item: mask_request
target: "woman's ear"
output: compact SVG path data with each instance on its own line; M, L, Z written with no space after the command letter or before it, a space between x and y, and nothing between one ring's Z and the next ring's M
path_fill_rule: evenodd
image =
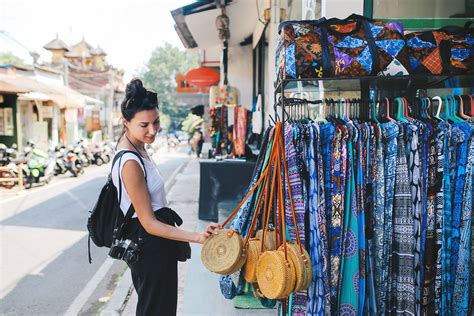
M122 124L126 127L128 127L128 121L123 117L121 117Z

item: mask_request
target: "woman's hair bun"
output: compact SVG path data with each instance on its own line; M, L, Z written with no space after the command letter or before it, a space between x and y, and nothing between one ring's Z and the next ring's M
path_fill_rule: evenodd
M126 99L137 98L142 98L146 96L147 91L144 87L142 81L139 79L134 79L129 83L127 84L126 89Z

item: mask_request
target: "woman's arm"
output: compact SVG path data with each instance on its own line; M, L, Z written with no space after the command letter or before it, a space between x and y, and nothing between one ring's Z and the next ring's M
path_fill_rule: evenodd
M156 219L153 211L151 205L150 197L148 191L142 169L137 161L133 160L129 160L124 163L122 171L122 177L124 185L134 207L139 220L146 232L152 235L174 240L198 243L202 243L220 226L213 223L209 224L205 232L201 234L196 232L192 232L181 229L161 222Z

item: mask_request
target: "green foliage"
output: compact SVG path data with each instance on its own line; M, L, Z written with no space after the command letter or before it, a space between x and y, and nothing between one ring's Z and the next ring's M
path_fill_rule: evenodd
M169 116L170 122L169 130L172 131L178 129L181 122L187 115L189 111L189 107L176 105L176 84L175 77L177 73L185 73L190 69L198 67L198 58L197 53L191 53L173 46L169 43L164 43L164 45L158 47L153 51L151 56L144 68L140 73L142 79L147 87L154 89L158 94L160 102L160 109L162 113Z
M169 116L169 115L161 113L160 114L160 127L165 131L169 131L170 126L171 124L171 120Z
M0 52L0 65L10 64L14 65L21 66L25 65L25 62L20 58L16 56L10 52Z

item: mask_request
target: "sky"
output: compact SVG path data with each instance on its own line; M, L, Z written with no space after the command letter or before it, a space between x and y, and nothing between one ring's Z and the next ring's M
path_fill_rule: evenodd
M42 47L55 38L56 34L69 45L76 44L84 37L87 42L95 47L99 45L106 51L108 62L117 68L125 70L125 79L131 78L148 60L154 48L160 45L165 41L184 49L183 45L174 29L174 22L169 11L193 2L193 0L68 0L0 0L0 52L9 51L31 63L28 51L37 51L41 56L41 60L50 62L51 54Z

